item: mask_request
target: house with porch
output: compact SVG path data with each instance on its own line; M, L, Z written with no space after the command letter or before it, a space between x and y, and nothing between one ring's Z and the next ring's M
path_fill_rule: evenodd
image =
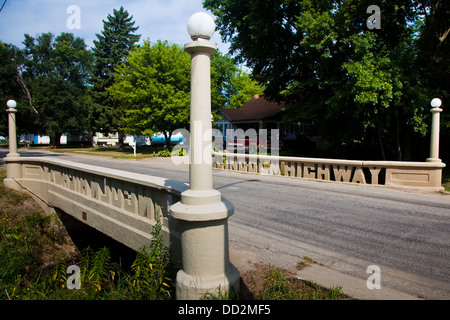
M239 128L245 130L252 128L257 131L260 129L280 129L281 115L282 110L285 105L284 103L277 103L266 100L263 96L255 95L239 109L222 109L221 111L222 119L217 122L218 128L223 133L224 137L227 129L237 129Z
M280 139L286 146L297 144L301 136L306 136L309 129L314 125L310 123L296 122L290 123L282 120L283 109L285 108L285 102L279 103L267 100L261 95L255 95L239 109L224 109L220 110L221 119L216 122L216 126L222 133L226 144L226 129L242 129L245 131L249 129L255 129L257 133L261 129L267 129L269 134L271 129L279 129Z

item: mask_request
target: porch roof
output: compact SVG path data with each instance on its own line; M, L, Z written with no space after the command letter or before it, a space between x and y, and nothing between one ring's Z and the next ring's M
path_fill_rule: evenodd
M222 112L232 121L263 120L273 118L280 114L282 109L285 105L285 102L280 103L267 101L264 97L259 95L255 95L239 109L222 109Z

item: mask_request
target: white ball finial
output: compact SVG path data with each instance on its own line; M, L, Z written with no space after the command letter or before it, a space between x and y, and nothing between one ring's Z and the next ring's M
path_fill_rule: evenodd
M442 105L442 101L438 98L434 98L431 102L431 106L434 108L438 108Z
M17 106L17 104L15 100L8 100L7 102L7 106L10 108L16 108Z
M197 12L189 18L187 26L187 30L192 40L204 39L207 40L211 39L215 31L215 24L213 18L205 12Z

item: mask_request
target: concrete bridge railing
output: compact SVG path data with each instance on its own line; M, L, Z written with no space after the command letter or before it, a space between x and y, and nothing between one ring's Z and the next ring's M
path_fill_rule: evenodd
M213 165L214 169L266 175L283 176L302 179L381 185L412 189L417 189L429 191L438 191L445 190L442 186L442 170L446 165L441 162L412 162L390 161L363 161L294 157L282 157L247 154L213 153L214 160Z
M34 158L16 157L6 157L5 161L7 165L7 176L4 182L5 186L21 191L28 191L36 198L47 207L55 207L133 249L137 250L144 245L149 245L152 238L153 227L158 219L162 222L162 230L164 242L171 245L171 252L175 263L181 264L181 253L180 234L178 221L169 215L169 206L179 201L181 193L189 188L186 184L176 181L156 177L72 162L52 157L38 157Z

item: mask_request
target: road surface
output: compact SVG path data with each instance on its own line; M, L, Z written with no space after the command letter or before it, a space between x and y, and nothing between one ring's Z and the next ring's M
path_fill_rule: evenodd
M365 280L372 275L366 271L369 266L376 265L380 270L381 288L390 288L418 297L429 299L450 299L450 195L404 191L383 187L300 180L284 177L262 176L214 170L214 187L235 205L235 212L228 222L231 252L240 252L239 259L249 263L262 262L292 269L306 256L323 266ZM188 165L175 165L168 159L151 159L143 161L119 160L102 157L61 154L31 150L20 150L21 156L54 156L73 161L157 176L188 182ZM0 151L1 158L7 151Z

